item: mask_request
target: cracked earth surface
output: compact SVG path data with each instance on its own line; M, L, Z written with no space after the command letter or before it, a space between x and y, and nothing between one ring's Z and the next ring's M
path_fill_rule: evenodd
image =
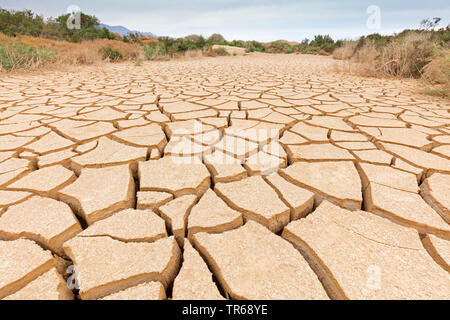
M450 299L450 106L448 101L413 94L414 84L392 80L368 79L333 72L333 61L325 57L257 54L244 57L209 58L193 61L169 61L136 67L125 64L81 68L77 73L54 72L43 75L11 75L0 78L0 299L394 299Z

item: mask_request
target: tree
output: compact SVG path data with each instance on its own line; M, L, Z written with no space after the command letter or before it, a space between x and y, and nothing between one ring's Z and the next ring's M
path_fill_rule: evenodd
M196 48L201 49L206 45L206 41L204 37L201 35L192 34L185 37L184 36L184 40L191 42L195 45Z
M93 28L99 25L99 20L97 17L85 14L81 12L80 15L80 25L81 29ZM67 21L70 16L70 14L66 14L64 15L60 15L60 16L56 18L56 20L60 25L63 28L69 29L67 27Z
M332 52L336 47L336 45L333 39L328 35L316 35L314 39L310 42L309 46L321 49L327 52Z
M13 36L17 34L22 34L36 37L40 35L44 26L44 21L43 17L33 13L31 10L18 11L2 9L0 7L0 31L8 35Z
M197 40L196 42L195 40L195 44L197 48L201 49L206 46L206 41L204 37L200 35L200 36Z
M421 21L421 25L422 29L428 30L433 29L439 25L439 24L442 19L438 17L433 17L435 18L428 19L424 19Z
M140 33L136 32L135 33L131 32L129 34L128 32L128 37L129 41L134 42L140 42L142 39L142 37Z
M213 44L219 42L224 42L225 40L225 39L221 34L215 33L213 34L208 38L208 42Z

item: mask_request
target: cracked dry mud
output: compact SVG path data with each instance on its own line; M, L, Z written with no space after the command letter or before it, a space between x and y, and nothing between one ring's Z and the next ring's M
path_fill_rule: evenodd
M253 54L248 56L151 63L138 67L122 64L80 68L77 73L53 72L40 75L10 75L0 78L0 299L420 299L450 299L450 102L414 94L415 82L361 78L333 72L334 61L327 57Z

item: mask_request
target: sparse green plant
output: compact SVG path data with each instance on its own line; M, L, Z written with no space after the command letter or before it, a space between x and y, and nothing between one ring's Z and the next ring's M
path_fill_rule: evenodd
M264 46L261 42L255 41L249 41L245 43L245 46L246 52L265 52L266 50Z
M434 52L432 61L424 67L422 77L425 82L424 93L430 95L446 97L450 97L450 49L439 48Z
M120 60L123 59L123 55L120 51L113 49L109 47L102 47L100 50L103 59L115 62Z
M327 52L327 53L331 53L340 45L334 41L329 35L316 35L314 39L309 44L310 47L315 48L319 48L316 50L308 50L311 51L318 51L323 50Z
M142 37L140 33L136 32L134 33L129 33L123 37L123 39L127 38L128 42L140 42L142 39Z
M321 50L321 48L319 47L313 46L309 46L303 50L302 53L302 54L306 54L315 53Z
M438 17L433 17L435 18L427 19L423 19L421 22L421 27L426 30L435 29L433 28L437 27L442 19Z
M143 61L142 59L138 57L139 58L135 58L133 61L134 65L137 66L141 66L143 62Z
M222 56L227 56L231 54L223 47L218 47L214 48L211 46L207 46L206 49L203 50L203 55L211 57Z
M163 59L166 55L166 51L163 46L159 43L153 43L145 47L144 51L144 55L146 59L151 60L159 60Z
M213 49L218 56L229 56L230 54L226 49L222 47L218 47L218 48Z
M37 66L55 62L57 58L56 54L50 49L43 46L40 46L36 48L32 46L17 40L15 42L14 40L5 45L0 45L0 63L1 67L7 70L20 69L28 69Z
M450 91L449 87L425 87L424 89L424 93L427 95L442 97L449 98L450 96Z
M335 49L332 54L334 59L341 60L347 60L353 57L356 51L357 43L356 41L343 41L340 47Z

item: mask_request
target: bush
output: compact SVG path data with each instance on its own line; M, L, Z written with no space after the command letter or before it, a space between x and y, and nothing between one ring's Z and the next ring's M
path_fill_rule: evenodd
M324 35L316 35L313 41L310 42L309 46L317 48L319 48L320 49L315 51L325 50L328 53L332 53L338 46L332 38L328 35L322 36Z
M11 41L6 45L0 46L0 63L1 67L7 70L18 69L28 69L37 66L55 62L57 58L56 54L51 50L45 47L41 46L37 48L34 47L19 41Z
M377 69L385 74L394 76L409 77L417 78L421 76L423 68L432 60L433 53L436 47L435 42L431 40L430 34L420 33L416 33L410 32L402 38L398 39L387 44L382 50L379 59L379 65Z
M357 69L359 74L366 76L373 76L380 75L380 72L377 71L378 62L380 53L374 41L367 41L360 49L355 51L352 59L359 64Z
M142 35L137 32L133 33L128 33L128 34L123 36L122 41L127 43L130 42L140 42L142 39Z
M218 48L213 49L218 56L229 56L230 54L226 49L222 47L218 47Z
M115 62L120 60L123 59L123 55L120 51L113 49L109 47L102 47L100 50L101 55L104 60L108 60L113 61Z
M322 49L320 47L310 46L308 47L302 51L302 54L306 54L317 53Z
M281 41L274 41L268 44L267 51L271 53L283 53L290 49L291 47L291 46L287 41L283 41L279 40Z
M353 41L343 41L342 45L338 48L334 50L332 55L334 59L341 60L347 60L351 58L352 58L355 53L357 45L357 42Z
M153 43L145 47L144 51L144 55L146 59L151 60L156 60L164 58L166 55L166 51L163 46L159 43Z
M246 50L246 52L265 52L266 49L265 48L263 44L257 41L249 41L245 43L244 47Z
M371 64L375 65L377 60L379 56L379 51L375 43L371 41L369 41L365 43L363 47L356 51L353 57L356 62L361 63Z
M196 49L201 49L206 45L206 41L204 37L201 35L192 34L185 37L184 36L184 40L192 42L195 45Z
M133 59L133 62L135 66L141 66L143 62L144 61L140 58L137 58Z
M424 68L423 73L423 78L433 84L440 84L446 86L448 89L450 86L450 49L439 49L441 50L436 50L433 56L433 60Z
M213 57L220 56L227 56L231 54L224 48L222 47L212 48L214 47L209 47L203 52L205 56Z
M208 43L213 44L221 42L224 42L225 40L225 38L220 34L214 33L216 34L212 34L207 40Z

